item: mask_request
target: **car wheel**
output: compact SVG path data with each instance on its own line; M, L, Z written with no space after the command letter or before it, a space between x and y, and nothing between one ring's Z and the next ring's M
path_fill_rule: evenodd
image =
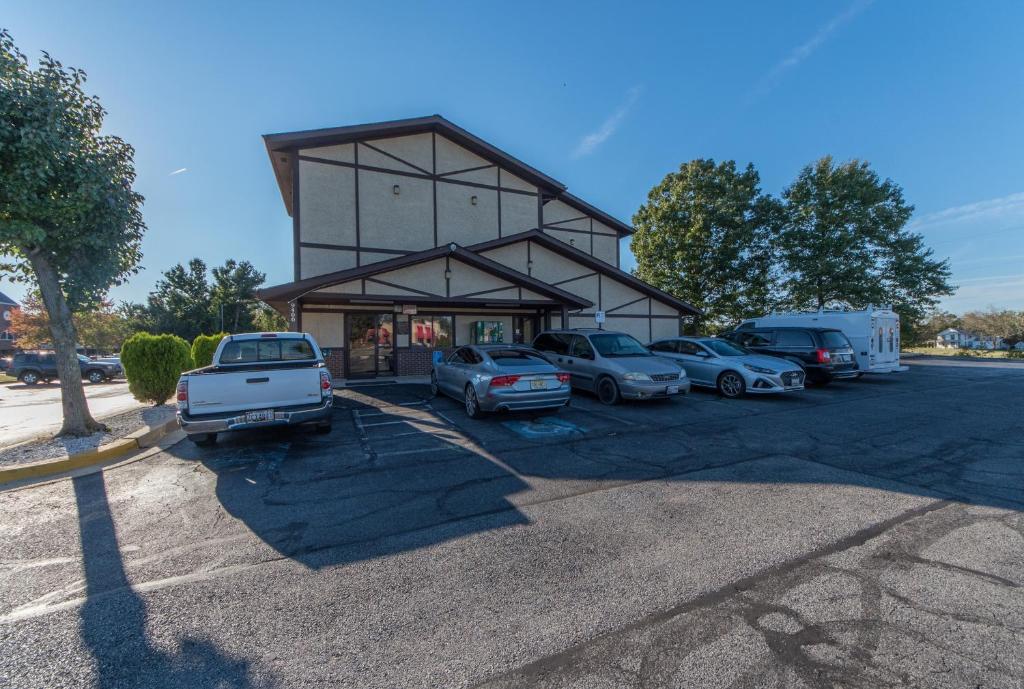
M604 377L598 382L597 389L597 395L600 402L606 405L616 405L621 399L618 387L615 381L609 377Z
M87 375L88 381L92 384L98 384L105 381L106 377L101 371L97 370L91 370Z
M23 384L32 386L37 384L40 380L39 376L36 372L32 371L24 371L19 377L19 379Z
M480 407L479 401L475 390L471 384L468 384L465 389L465 397L464 402L467 415L471 418L476 419L482 418L484 414Z
M210 446L215 444L217 439L217 433L207 433L205 434L200 434L190 435L189 437L197 446Z
M439 388L436 373L432 371L430 377L430 393L432 397L437 397L439 393Z
M725 371L719 377L717 383L717 387L720 394L725 397L732 399L740 397L744 394L746 385L742 376L734 371Z

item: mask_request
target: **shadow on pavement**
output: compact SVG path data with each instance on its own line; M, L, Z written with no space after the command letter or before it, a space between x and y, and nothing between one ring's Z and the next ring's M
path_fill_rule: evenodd
M231 658L219 651L211 640L186 637L173 654L154 647L147 637L145 606L140 596L131 589L120 553L115 526L107 499L103 471L73 478L73 484L77 506L87 598L80 611L80 635L95 659L99 688L108 689L119 687L138 687L158 689L239 689L271 686L264 682L253 682L247 662Z

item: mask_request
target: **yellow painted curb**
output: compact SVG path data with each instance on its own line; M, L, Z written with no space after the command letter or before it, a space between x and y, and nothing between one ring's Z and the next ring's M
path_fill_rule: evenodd
M0 468L0 484L31 478L38 478L104 463L139 449L151 447L170 430L177 427L176 418L156 427L145 427L125 437L98 448L55 459Z

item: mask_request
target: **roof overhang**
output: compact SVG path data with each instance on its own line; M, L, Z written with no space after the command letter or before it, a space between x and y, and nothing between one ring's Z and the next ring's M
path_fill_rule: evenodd
M562 305L572 309L582 309L594 306L593 302L512 269L455 244L451 244L366 265L257 290L258 298L273 305L294 301L321 289L445 257L451 258L548 298L550 302L542 303ZM522 302L515 300L496 300L482 295L479 299L454 297L471 305L495 304L500 301L504 305L511 305ZM343 301L362 300L374 300L374 296L346 296ZM411 303L424 300L402 296L401 300ZM394 301L394 297L376 297L376 301ZM537 305L541 303L528 300L526 305ZM446 298L445 303L450 303L454 300ZM317 295L319 301L326 295Z
M592 270L615 279L663 303L693 315L703 315L702 310L663 291L656 288L628 273L538 230L534 229L469 246L467 249L477 253L524 241L532 241L563 256L588 267Z

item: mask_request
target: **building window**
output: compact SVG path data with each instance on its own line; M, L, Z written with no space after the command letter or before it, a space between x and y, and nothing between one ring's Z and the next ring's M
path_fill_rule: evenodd
M453 344L453 316L439 316L419 315L410 317L410 346L438 349L450 348Z

